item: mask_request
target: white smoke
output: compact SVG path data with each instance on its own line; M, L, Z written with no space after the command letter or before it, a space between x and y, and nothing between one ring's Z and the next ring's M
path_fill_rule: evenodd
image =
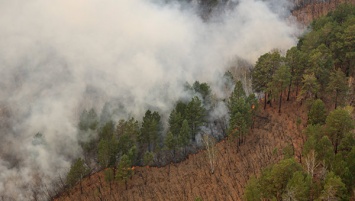
M32 193L29 187L38 181L48 185L51 180L65 174L70 166L70 159L81 155L81 150L78 143L76 126L80 112L83 108L95 107L99 112L106 101L113 99L118 100L131 115L138 117L149 107L160 108L160 112L168 112L176 100L186 95L183 91L183 83L197 80L210 83L214 89L215 84L228 67L228 63L238 57L253 63L262 54L274 48L286 49L295 44L295 34L298 30L283 17L285 12L284 5L289 5L286 0L274 5L256 0L240 0L236 7L207 22L194 12L195 8L183 9L177 4L163 5L144 0L0 0L0 159L0 196L4 199L26 200L31 199ZM37 132L43 133L45 143L39 144L32 141Z

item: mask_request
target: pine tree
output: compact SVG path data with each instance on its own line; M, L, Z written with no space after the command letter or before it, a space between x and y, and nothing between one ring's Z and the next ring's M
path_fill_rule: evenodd
M144 117L143 116L143 121L142 125L141 130L138 137L138 141L141 145L143 150L142 151L148 150L149 151L154 151L155 147L157 146L161 128L160 117L160 116L157 112L153 112L153 113L149 110L147 110Z
M262 186L261 191L263 198L266 198L272 200L273 198L276 200L282 200L282 195L287 192L286 191L287 184L289 181L293 176L295 172L303 170L302 169L301 165L293 159L291 157L290 159L286 159L279 162L271 167L264 170L260 178L260 186Z
M287 66L283 65L281 67L277 69L272 77L272 79L268 84L268 91L270 91L275 96L279 95L279 111L278 111L280 114L281 110L282 94L285 89L289 86L291 76L290 71L290 70Z
M86 175L90 172L89 168L85 165L84 160L80 158L79 158L75 160L75 161L71 166L70 170L67 175L66 179L66 183L70 186L72 187Z
M179 132L180 134L180 129L182 125L182 121L183 121L181 114L174 109L170 114L169 119L169 129L173 134L174 136L178 136Z
M330 166L331 163L334 158L334 150L331 142L328 137L329 136L323 136L321 139L315 142L315 150L317 154L317 160L322 162L324 161L326 166Z
M129 178L133 175L133 171L131 167L131 162L128 156L127 155L123 155L121 158L121 159L116 171L116 178L117 180L125 183L126 190L128 189L128 185L127 182Z
M279 67L281 63L281 57L279 52L278 51L274 51L274 52L264 54L264 55L260 56L252 72L252 86L255 92L259 92L257 93L263 92L265 95L264 105L264 109L266 108L266 104L267 100L266 94L269 93L268 88L268 84L272 79L272 77L274 73Z
M334 147L334 149L335 155L338 151L338 147L340 142L344 136L346 134L351 130L354 128L354 123L352 118L348 112L346 110L342 109L336 109L329 114L326 120L327 133Z
M327 87L327 91L331 93L331 97L333 97L335 105L335 109L336 109L339 103L343 103L348 90L347 81L347 79L344 73L339 69L331 73L330 78L330 80Z
M133 118L132 118L127 121L125 120L120 120L116 128L116 133L118 140L118 149L121 154L128 154L129 150L136 144L138 135L139 135L139 126L138 121Z
M327 116L326 111L325 105L322 100L318 99L313 102L310 110L308 114L308 124L312 124L313 125L318 124L323 125L325 122Z
M186 119L187 117L187 103L181 102L183 101L178 101L175 107L176 112L181 114L182 119Z
M233 91L229 99L228 105L230 110L232 110L233 106L233 104L239 100L240 99L244 99L246 98L246 94L243 88L243 86L241 82L242 81L237 81L235 84L234 90Z
M110 166L114 166L116 162L116 156L118 151L117 148L117 143L114 137L113 136L111 140L103 139L101 139L98 146L98 160L101 167L105 168Z
M234 90L231 95L228 104L229 112L230 116L229 129L229 135L235 138L239 139L239 143L241 142L240 140L247 134L252 124L252 108L251 104L246 101L247 99L246 95L241 82L237 81Z
M283 200L292 200L307 201L309 200L311 184L311 177L301 171L296 171L293 175L291 179L289 180L287 184L286 191L283 195Z
M349 199L347 194L345 185L342 181L340 177L336 176L333 172L329 172L326 177L324 186L324 190L322 192L320 196L320 200L347 200Z
M355 44L355 25L352 24L351 19L352 18L348 18L350 25L345 28L344 33L342 36L343 42L344 40L344 45L343 47L344 49L347 66L345 70L346 73L349 77L349 75L354 76L355 70L355 52L354 48ZM355 17L352 17L353 22L355 18Z
M154 153L152 152L145 152L143 159L143 165L147 166L151 165L152 161L153 163L154 157Z
M112 168L109 168L105 170L104 173L104 178L107 183L109 183L110 191L110 195L112 192L112 183L114 180L114 172Z
M192 99L188 104L186 109L186 119L188 122L190 127L191 133L191 137L193 141L195 141L195 137L199 130L199 127L203 125L205 116L205 109L203 108L201 100L196 96L192 98Z
M185 119L182 124L182 125L179 135L179 145L182 147L186 147L188 145L191 138L190 135L190 129L188 123L189 122Z
M309 56L310 68L307 68L306 73L309 74L313 74L315 77L320 86L319 91L320 89L323 93L324 92L328 82L329 82L330 73L331 69L333 66L333 61L331 53L329 49L323 44L311 51Z
M300 94L298 98L300 100L304 99L315 98L318 91L319 91L320 87L319 82L318 84L316 77L313 75L315 74L304 74L303 77L302 83L303 85Z
M261 189L260 191L261 186L259 184L259 180L252 176L248 181L248 182L245 188L244 196L244 200L249 201L260 201L261 199Z
M167 134L164 142L166 149L171 150L172 152L173 159L175 160L176 146L177 148L178 142L177 138L173 135L171 131L170 130Z
M184 155L186 155L186 146L188 146L191 138L191 132L188 123L189 122L185 119L182 124L182 126L178 137L178 141L179 147L182 147L184 151Z
M134 141L136 141L140 131L139 124L137 120L136 121L133 117L128 120L129 121L123 120L123 119L118 122L116 129L116 133L117 137L121 137L121 136L125 135L129 136L130 139Z
M303 53L295 47L292 47L292 48L288 50L286 54L286 58L285 58L287 66L289 66L291 75L289 84L288 89L287 98L287 102L290 98L291 88L292 85L296 85L296 97L298 94L298 90L302 80L302 76L307 65L307 59Z
M197 81L195 81L195 82L192 87L193 87L194 91L200 94L202 98L202 99L206 104L206 102L208 98L209 95L210 97L211 91L210 86L206 83L201 83Z
M81 113L79 121L79 125L78 125L80 130L86 131L90 129L95 131L98 125L98 117L94 109L93 108L88 111L84 109L82 113Z
M111 140L114 134L115 130L115 125L113 121L110 121L108 122L100 129L99 134L99 139Z
M350 173L350 175L348 179L351 181L352 181L352 183L349 187L349 188L354 187L355 187L355 181L354 183L355 179L355 146L352 146L352 147L351 151L350 151L345 159L347 163L348 168Z

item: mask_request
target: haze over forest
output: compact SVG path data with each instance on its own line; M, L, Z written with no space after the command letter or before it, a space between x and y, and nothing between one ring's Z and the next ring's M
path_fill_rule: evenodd
M68 172L72 160L83 155L79 143L88 139L80 139L78 135L78 125L80 113L85 109L93 108L100 114L105 104L112 112L111 117L117 121L121 118L135 117L140 120L147 109L159 111L166 126L169 113L173 108L176 101L191 99L192 95L184 90L185 82L191 83L197 80L208 83L218 99L226 98L230 94L223 94L221 78L230 66L236 66L239 59L254 65L260 55L273 49L284 51L296 44L296 39L300 32L298 25L290 15L291 3L286 0L271 1L241 0L237 3L229 2L230 6L225 9L211 12L207 20L203 18L198 5L194 2L186 3L140 0L55 0L51 1L41 0L28 1L24 0L0 1L0 167L0 195L17 200L26 200L30 194L30 186L39 181L42 186L51 186L51 182ZM209 115L222 115L228 113L223 105ZM43 134L44 143L38 144L34 138L37 133Z

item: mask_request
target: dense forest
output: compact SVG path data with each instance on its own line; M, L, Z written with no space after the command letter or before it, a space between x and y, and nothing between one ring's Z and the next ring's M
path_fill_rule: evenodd
M307 127L303 131L306 139L303 146L302 155L297 158L291 153L285 155L283 160L263 170L260 176L251 178L245 190L245 200L252 200L349 200L354 193L355 181L355 148L353 107L354 103L354 84L353 80L355 73L355 7L344 3L334 11L323 17L314 21L310 26L311 31L300 38L298 45L288 50L284 58L277 50L263 55L259 58L253 71L253 86L256 92L264 93L264 108L273 103L277 104L280 112L282 107L282 100L290 101L290 94L294 94L300 104L306 104L309 109Z
M106 183L121 182L127 190L127 182L134 173L134 166L164 166L184 160L190 154L204 147L207 151L210 164L210 173L214 173L214 147L216 142L226 139L235 145L236 149L244 142L252 130L258 112L275 106L281 114L284 101L294 101L300 106L306 105L309 111L307 125L303 132L302 154L295 155L294 148L285 151L282 160L262 170L261 174L255 174L249 181L244 192L244 200L348 200L354 196L355 176L354 97L355 55L355 7L348 4L342 4L333 12L312 22L307 33L300 38L297 46L291 48L285 53L278 50L273 50L260 56L251 72L253 94L246 94L246 85L228 71L222 77L224 89L230 95L228 99L218 99L208 84L197 81L191 84L186 83L185 89L192 97L176 102L169 116L165 117L153 110L147 110L142 119L131 118L114 121L107 104L99 114L93 109L83 110L79 118L78 130L84 157L74 160L62 187L63 194L75 185L80 185L84 177L103 169ZM221 103L227 106L228 116L209 115L217 108L221 107ZM42 135L38 133L33 141L40 144Z
M242 142L252 125L252 121L257 100L253 94L247 96L240 81L236 83L229 100L218 100L214 97L208 84L196 81L192 85L186 84L186 90L195 95L188 101L178 101L168 117L168 128L166 129L162 123L159 112L147 110L141 122L133 118L127 119L121 119L117 123L109 118L109 113L105 107L99 116L94 109L84 110L80 116L78 127L81 139L91 139L82 143L82 147L84 151L84 158L80 158L75 160L68 174L66 179L68 187L74 185L93 170L108 168L107 170L107 181L118 180L126 181L133 173L132 166L163 166L173 162L178 162L186 158L187 155L195 152L202 147L214 146L215 141L219 141L228 135L234 138L238 139L238 144ZM223 101L227 102L230 117L224 116L211 119L211 115L207 115L217 107L220 107L219 101ZM227 72L224 76L226 90L230 90L231 84L233 77L231 73ZM36 138L40 138L39 133Z

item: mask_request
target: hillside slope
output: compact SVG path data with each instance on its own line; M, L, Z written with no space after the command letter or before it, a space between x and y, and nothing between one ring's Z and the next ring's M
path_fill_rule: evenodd
M236 142L227 139L217 144L218 155L217 159L215 172L211 174L206 151L200 151L199 153L189 156L187 160L177 164L172 164L162 168L152 167L136 167L134 175L126 184L115 181L111 185L104 180L105 175L103 171L96 173L85 179L79 184L72 189L63 193L55 200L193 200L200 197L204 200L243 200L243 190L248 179L253 175L257 175L261 169L283 158L283 152L286 147L288 151L294 149L296 158L299 162L302 158L300 153L305 139L301 132L306 122L306 108L293 101L289 102L284 102L281 115L277 113L277 109L268 107L266 111L261 111L256 119L254 128L243 143L239 147ZM329 3L316 4L309 4L295 10L294 11L295 16L302 22L307 24L312 20L320 16L324 15L330 10L334 9L336 5L344 1L329 1Z
M297 21L303 24L307 25L314 20L320 17L324 16L329 12L335 10L335 9L339 4L344 3L348 3L355 4L355 0L339 0L319 1L312 1L296 0L294 1L296 8L292 11L292 15L296 17Z
M218 155L216 169L213 175L210 173L209 164L206 156L206 151L201 151L194 155L190 155L187 160L180 163L160 168L152 167L139 167L135 168L134 176L128 182L126 191L124 183L113 182L111 192L109 184L104 179L104 175L103 171L97 173L83 180L82 185L82 193L79 184L68 192L63 193L59 198L55 199L59 201L70 200L193 200L198 197L204 200L242 200L243 194L243 190L248 179L252 175L258 174L262 168L283 158L283 148L292 144L295 148L295 155L299 157L300 149L303 143L301 131L305 122L306 116L305 107L300 105L294 101L284 102L282 114L277 113L277 107L272 108L268 107L265 111L261 109L260 113L255 120L255 127L242 145L238 147L236 142L228 140L223 141L217 144Z

